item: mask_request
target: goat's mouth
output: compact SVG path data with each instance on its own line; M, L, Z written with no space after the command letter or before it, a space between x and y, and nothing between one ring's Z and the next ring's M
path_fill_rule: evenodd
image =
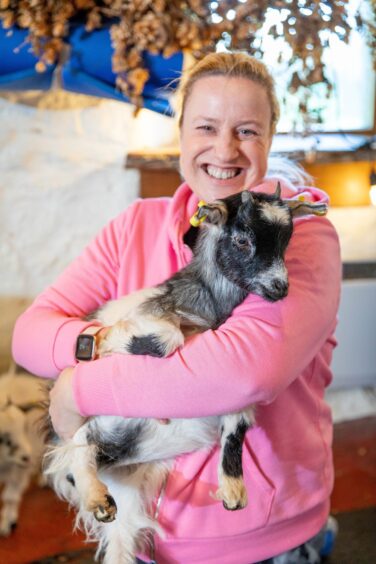
M240 175L243 169L239 167L220 167L210 164L205 164L201 167L208 176L216 180L230 180Z
M273 302L275 302L286 297L288 292L288 285L286 285L282 287L277 289L271 289L264 286L261 286L258 292L257 293L262 297L268 301Z
M263 290L264 291L260 292L260 296L271 302L275 302L283 298L285 296L278 295L274 293Z

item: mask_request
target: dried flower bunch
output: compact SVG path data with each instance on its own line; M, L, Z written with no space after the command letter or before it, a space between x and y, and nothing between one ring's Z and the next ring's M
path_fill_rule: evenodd
M28 40L38 59L37 70L43 72L48 65L59 61L64 51L64 42L69 32L69 23L74 18L84 18L87 32L99 29L111 19L111 36L114 49L112 67L117 76L116 84L139 108L142 104L142 93L149 74L143 63L142 54L144 50L154 53L160 53L167 57L180 50L189 50L197 59L214 50L218 41L222 40L229 49L244 50L257 56L263 56L263 46L256 34L265 23L265 15L268 9L276 10L281 16L281 23L270 28L269 33L276 37L282 37L290 45L292 54L291 63L300 62L299 69L293 74L290 84L290 91L295 92L300 88L323 82L329 85L322 60L323 50L328 42L328 30L345 41L349 39L350 27L347 11L348 0L176 0L0 0L0 17L4 27L9 28L15 24L29 30ZM364 21L358 13L357 26L368 31L371 48L376 55L375 23ZM376 0L370 0L371 16L376 14Z

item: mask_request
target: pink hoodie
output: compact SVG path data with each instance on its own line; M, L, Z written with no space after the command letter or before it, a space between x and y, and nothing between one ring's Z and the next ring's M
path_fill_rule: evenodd
M178 457L169 477L159 510L158 520L166 531L166 539L155 538L157 564L217 563L226 564L250 564L273 556L300 544L315 534L326 520L333 480L331 449L332 428L330 410L323 400L324 390L332 378L329 366L335 344L334 332L340 291L341 265L337 235L327 218L310 217L295 220L294 233L286 254L290 286L287 298L271 304L251 294L220 328L189 338L184 347L165 359L142 356L115 355L92 362L76 365L74 377L74 396L82 415L109 414L130 417L195 417L232 412L258 402L257 425L247 433L243 456L243 464L249 499L247 508L234 512L227 511L211 495L217 488L218 447ZM64 367L75 365L74 349L77 336L89 323L80 319L105 302L141 288L159 284L190 261L192 253L182 240L199 200L184 183L172 198L139 200L113 220L51 286L44 291L17 321L13 338L13 355L17 362L39 376L55 378ZM327 201L326 194L315 188L298 189L282 180L282 197L295 199L299 193L313 201ZM275 192L276 178L267 180L257 187L256 191Z

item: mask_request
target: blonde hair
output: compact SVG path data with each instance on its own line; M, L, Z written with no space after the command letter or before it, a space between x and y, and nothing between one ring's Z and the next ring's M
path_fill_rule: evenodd
M272 136L275 132L279 116L279 104L275 92L274 80L266 67L262 62L247 54L238 52L236 53L221 52L209 54L184 73L179 88L179 127L181 127L183 120L185 107L194 85L201 78L211 76L221 76L241 78L246 78L259 84L264 87L269 100L271 111L271 121L270 126Z

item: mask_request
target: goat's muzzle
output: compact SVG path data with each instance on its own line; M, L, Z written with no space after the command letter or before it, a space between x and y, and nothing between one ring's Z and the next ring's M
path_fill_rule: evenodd
M262 293L263 297L269 301L274 302L284 298L287 296L289 286L288 282L280 279L276 279L271 282L269 286L262 286Z

